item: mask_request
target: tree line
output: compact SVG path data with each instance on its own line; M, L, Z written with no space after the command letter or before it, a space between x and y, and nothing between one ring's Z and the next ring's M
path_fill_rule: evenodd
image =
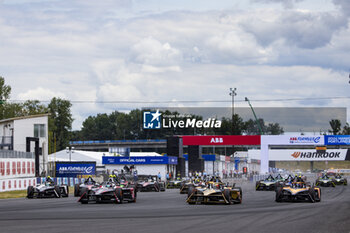
M222 123L220 128L182 128L178 127L154 129L155 130L143 129L142 123L144 110L136 109L126 113L115 111L109 114L98 114L95 116L89 116L82 124L82 129L78 131L73 131L72 134L71 140L93 140L130 139L159 139L175 135L243 135L241 134L250 135L260 134L259 128L256 121L252 120L244 121L239 115L235 114L233 118L233 125L232 123L232 119L226 118L221 119ZM283 128L277 123L270 123L266 124L263 119L257 119L262 127L264 134L274 135L283 134L284 132ZM165 111L161 111L162 115L175 116L172 120L184 121L188 118L199 120L205 120L202 116L190 114L183 118L177 111L171 112L167 110Z

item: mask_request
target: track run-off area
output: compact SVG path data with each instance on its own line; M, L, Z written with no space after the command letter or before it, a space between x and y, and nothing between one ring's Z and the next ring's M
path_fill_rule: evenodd
M137 203L112 204L114 203L83 205L77 202L78 198L72 195L68 198L50 199L28 199L24 198L0 200L0 232L116 232L152 232L156 233L171 232L271 232L280 232L335 233L339 232L350 233L350 188L346 186L328 187L322 187L322 200L318 203L301 202L293 203L275 203L275 191L255 191L253 183L236 184L243 188L243 203L231 205L188 205L185 201L187 195L179 193L178 189L167 190L163 192L138 193Z

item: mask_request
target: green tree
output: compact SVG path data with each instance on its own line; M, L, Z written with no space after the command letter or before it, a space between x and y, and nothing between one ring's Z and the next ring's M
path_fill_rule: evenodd
M260 133L260 129L258 124L255 120L251 119L245 122L245 133L248 135L253 135L264 134L266 132L266 128L265 123L263 119L259 118L258 121L261 127L262 132Z
M341 129L341 123L339 119L332 119L329 123L331 127L332 130L329 130L330 133L333 133L333 135L336 135L340 133Z
M350 127L349 123L346 123L346 124L343 129L342 134L345 135L350 135Z
M269 123L266 127L266 134L271 135L280 135L284 133L284 132L283 128L278 124L280 123Z
M70 101L54 97L51 101L48 106L50 115L49 120L49 129L53 135L52 139L56 138L56 143L49 139L49 144L54 143L56 144L56 150L62 150L68 146L70 133L71 128L73 120L70 108L72 105ZM52 145L49 145L50 148L53 148Z

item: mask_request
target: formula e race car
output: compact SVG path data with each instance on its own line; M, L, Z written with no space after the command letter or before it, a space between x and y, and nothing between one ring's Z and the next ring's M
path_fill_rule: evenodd
M75 184L74 189L74 196L77 197L81 196L82 195L82 191L83 189L87 189L90 190L99 188L100 185L93 180L92 179L88 179L83 183L79 184Z
M157 176L147 176L141 175L139 176L138 177L137 190L141 192L148 192L153 191L157 192L162 191L162 192L166 190L166 187L165 182L159 180Z
M216 185L209 184L204 187L198 187L190 186L188 192L187 203L190 204L236 204L234 203L241 204L242 202L242 189L239 187L235 187L235 183L233 186L223 185L216 186Z
M192 180L188 180L187 182L183 182L180 188L180 194L187 194L189 189L189 187L197 187L195 188L205 187L206 185L205 181L203 181L199 179L196 179Z
M336 174L334 178L334 181L336 185L347 185L347 178L342 177L340 174Z
M318 178L315 183L317 185L315 186L331 187L336 187L335 179L330 177L326 175L322 175L324 176Z
M69 190L68 185L64 185L58 186L53 184L55 183L52 182L45 182L45 183L37 185L38 186L28 186L27 191L27 198L31 199L32 198L53 198L68 197L69 195Z
M256 182L256 186L255 187L256 191L274 191L276 187L276 183L279 182L271 175L269 175L266 179L262 180Z
M102 183L99 188L93 189L83 188L82 190L82 194L78 202L81 202L83 204L87 204L91 202L98 203L102 203L109 202L121 204L125 201L130 202L136 202L137 194L135 187L130 187L123 184L108 181L103 183Z
M286 183L282 186L278 186L275 192L276 192L276 197L275 201L277 202L290 201L309 201L313 203L316 202L320 202L321 200L321 188L312 186L308 183L304 182L292 182L290 183Z
M180 189L182 185L185 181L185 180L178 178L175 180L171 180L167 181L166 188L169 189Z

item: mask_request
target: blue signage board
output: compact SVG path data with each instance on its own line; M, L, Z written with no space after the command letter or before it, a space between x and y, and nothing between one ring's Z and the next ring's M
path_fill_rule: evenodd
M103 156L102 159L102 164L173 164L177 165L177 157L165 156L151 156L153 157L145 156L126 157L108 156Z
M216 159L216 158L215 154L202 154L202 158L206 161L215 161ZM186 161L188 161L188 154L185 154L183 155Z
M350 145L350 135L326 135L325 138L325 145Z
M96 173L96 162L82 162L84 163L78 162L56 162L56 177L74 177L90 175L95 175Z

